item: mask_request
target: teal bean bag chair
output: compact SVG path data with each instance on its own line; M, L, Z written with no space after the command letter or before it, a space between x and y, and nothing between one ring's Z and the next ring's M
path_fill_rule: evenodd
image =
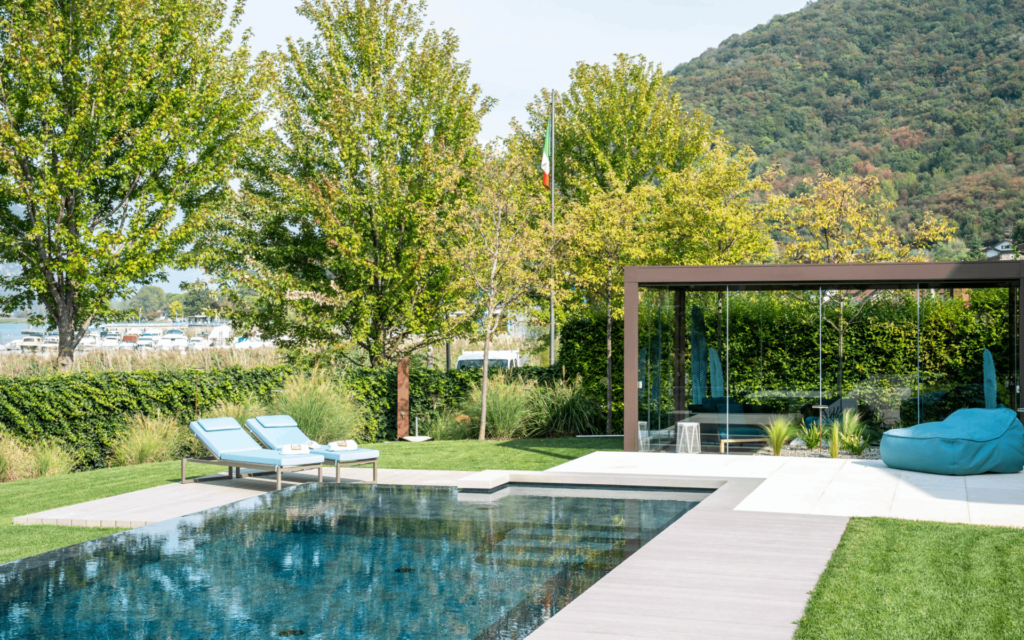
M986 409L970 408L957 410L940 422L923 423L912 427L890 430L883 435L880 447L881 458L886 465L892 468L954 476L982 474L987 472L1016 473L1024 470L1024 429L1015 411L1007 408Z

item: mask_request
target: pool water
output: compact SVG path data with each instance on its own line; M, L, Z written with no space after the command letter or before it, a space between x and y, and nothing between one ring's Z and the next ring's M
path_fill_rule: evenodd
M372 485L302 485L0 566L0 638L223 638L466 639L522 639L697 503L705 492L510 487L497 494L460 493L455 488Z

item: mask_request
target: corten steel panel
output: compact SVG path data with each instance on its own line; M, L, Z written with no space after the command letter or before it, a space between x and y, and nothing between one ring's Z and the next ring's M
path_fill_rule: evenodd
M639 291L637 283L626 282L624 288L624 377L623 381L624 399L624 451L634 452L638 450L638 323Z
M655 285L737 286L742 287L799 285L804 286L856 284L892 284L941 283L946 286L1017 280L1024 277L1024 264L1017 261L980 261L960 263L891 263L823 264L742 265L720 266L661 266L625 268L625 282Z
M402 358L398 361L397 374L397 438L405 437L409 435L409 358Z

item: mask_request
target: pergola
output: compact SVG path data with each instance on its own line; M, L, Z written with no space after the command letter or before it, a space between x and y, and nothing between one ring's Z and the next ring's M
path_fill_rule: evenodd
M624 449L637 452L639 415L639 313L641 288L666 290L675 296L675 326L684 327L687 291L730 291L811 290L865 290L873 288L895 289L908 288L948 290L953 289L1005 286L1010 289L1010 303L1017 314L1016 330L1018 337L1023 332L1024 304L1018 292L1024 287L1024 261L1006 261L933 263L794 264L772 265L626 267L624 279ZM685 388L685 360L687 351L685 331L675 330L674 335L674 388ZM1024 342L1018 341L1013 370L1019 371L1019 363L1024 360ZM685 402L685 392L676 391L676 403Z

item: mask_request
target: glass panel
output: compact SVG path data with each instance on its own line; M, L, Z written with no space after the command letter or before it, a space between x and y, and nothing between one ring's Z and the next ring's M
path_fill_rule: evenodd
M1016 410L1018 403L1017 383L1016 304L1016 288L1008 285L1002 287L963 289L944 289L922 284L919 292L921 304L921 357L920 371L921 395L912 420L908 414L901 421L903 426L942 420L959 408L1007 406Z
M822 299L823 374L822 378L823 396L821 401L825 446L834 434L838 436L839 448L859 456L870 441L877 442L884 430L897 425L913 407L917 397L918 308L916 287L901 289L867 288L824 291Z
M660 451L673 449L675 444L675 434L673 418L675 393L674 386L675 375L674 348L676 309L674 292L664 289L649 289L640 291L639 320L639 352L638 356L640 388L639 410L640 448L646 451Z
M764 427L775 418L787 418L794 426L815 415L811 407L817 404L820 392L819 323L819 291L780 290L776 291L731 291L727 299L728 319L728 401L722 410L728 415L727 428L718 427L715 431L717 442L716 451L735 454L749 454L762 450L766 445Z

